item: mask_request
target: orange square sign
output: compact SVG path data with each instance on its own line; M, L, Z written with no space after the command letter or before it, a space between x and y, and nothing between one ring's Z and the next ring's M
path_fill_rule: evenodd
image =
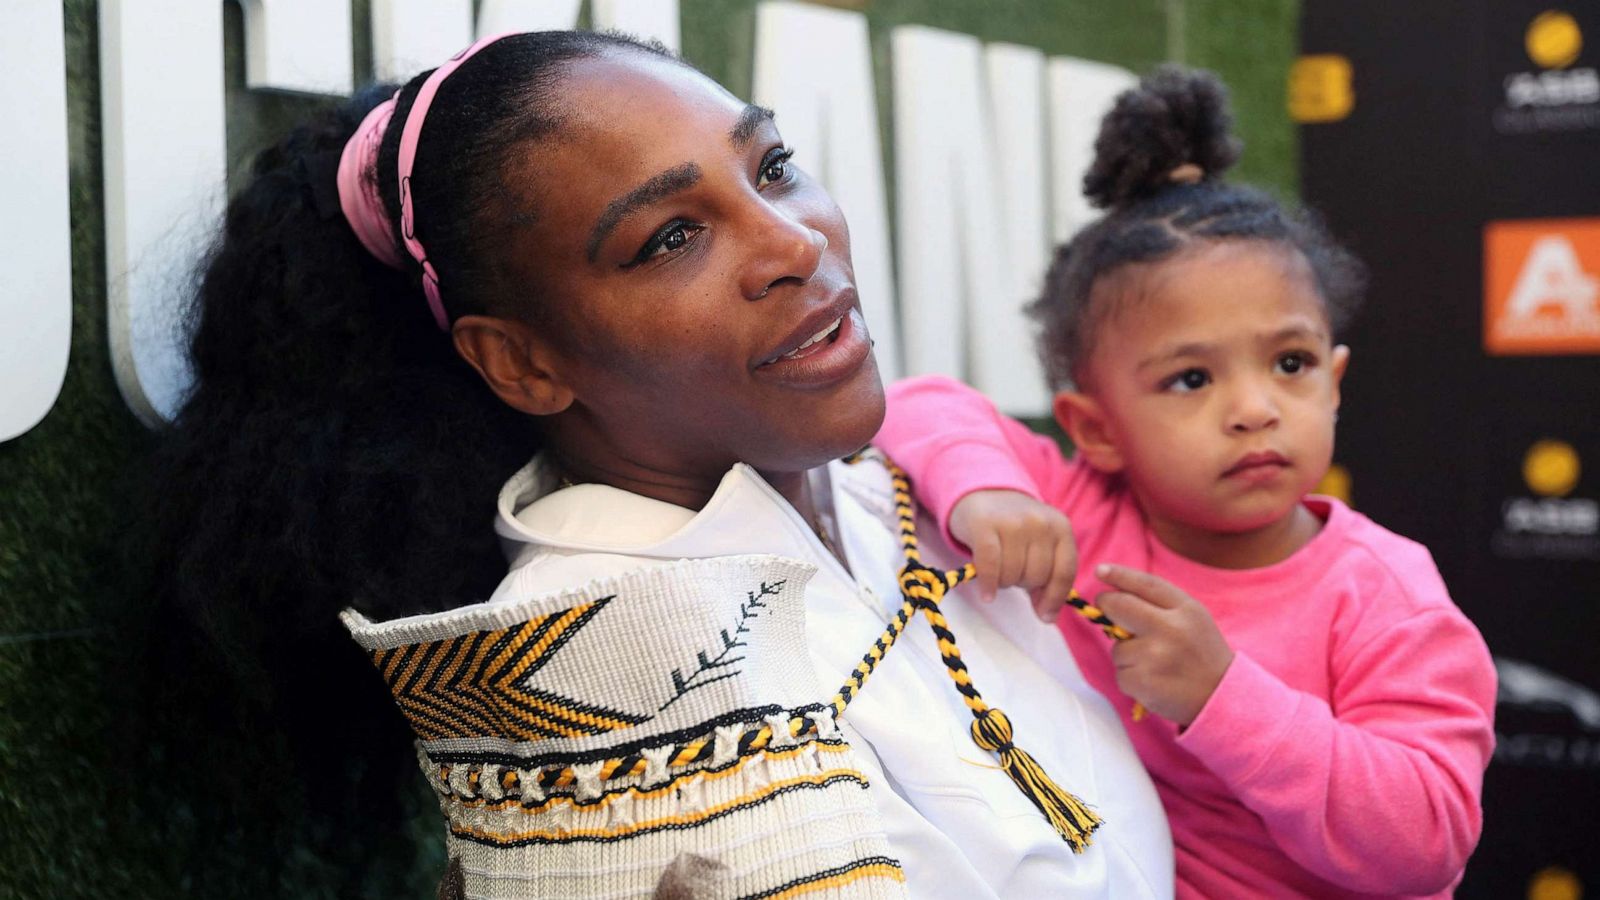
M1490 222L1484 226L1484 347L1490 355L1600 354L1600 218L1566 218Z

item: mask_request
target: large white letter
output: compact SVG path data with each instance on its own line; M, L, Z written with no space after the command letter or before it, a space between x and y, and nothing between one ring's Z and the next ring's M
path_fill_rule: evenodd
M475 38L503 31L575 28L582 0L483 0L474 30L471 0L372 0L372 31L375 68L380 79L400 80L445 61ZM680 46L678 0L591 0L593 22L597 28L622 30L646 38L654 38L675 51Z
M103 0L100 7L101 75L109 327L113 366L121 390L131 409L150 425L174 415L192 378L185 357L181 313L199 250L214 231L225 190L225 137L222 13L221 3L189 3L169 5L157 16L148 4Z
M375 75L378 80L403 81L422 71L438 65L473 42L473 16L471 0L371 0L371 30Z
M242 0L246 49L246 78L248 87L326 94L347 95L353 90L351 0Z
M975 330L972 339L982 347L974 353L979 358L1011 361L1006 382L993 388L996 405L1013 413L1040 416L1050 409L1050 396L1036 350L1035 331L1023 308L1037 296L1049 257L1044 91L1045 57L1040 50L1015 45L995 44L987 49L989 95L998 165L1002 229L1006 250L1007 295L993 315L984 317L985 327Z
M878 123L871 68L871 52L866 21L861 14L790 2L766 2L758 6L753 101L776 109L784 139L797 150L799 164L823 184L839 204L849 224L857 284L868 327L875 340L878 365L885 379L895 378L902 372Z
M63 382L69 358L72 311L64 29L61 3L35 2L10 9L0 33L0 121L7 123L0 131L0 237L0 395L0 442L31 430L53 406Z
M577 22L582 0L482 0L478 15L477 32L479 37L505 31L526 31L572 29Z
M595 27L626 32L645 39L655 39L674 51L680 49L679 8L678 0L591 0Z
M1048 72L1052 159L1054 174L1054 211L1052 235L1055 241L1064 241L1099 215L1083 196L1083 178L1093 160L1093 147L1102 118L1111 109L1118 94L1137 85L1138 78L1128 70L1113 65L1068 57L1055 57L1050 60Z
M893 31L898 231L903 330L910 373L938 372L967 379L1009 412L1039 414L1037 370L1018 361L1033 359L1033 348L1018 320L1021 301L1002 221L1002 181L999 176L982 47L974 37L910 25Z

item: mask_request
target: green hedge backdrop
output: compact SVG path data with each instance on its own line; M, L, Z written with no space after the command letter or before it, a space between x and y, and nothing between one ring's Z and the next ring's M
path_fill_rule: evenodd
M283 785L280 804L233 813L198 806L218 799L187 788L209 773L166 770L161 743L132 739L118 724L123 643L138 638L120 627L130 601L112 561L136 518L123 484L151 437L122 405L107 352L97 5L91 0L66 0L74 326L70 367L58 403L38 428L0 446L0 835L0 897L343 896L431 896L443 854L425 786L402 799L414 825L359 840L361 867L326 850L343 839L320 830L295 793L326 773L299 773L270 735L198 729L184 709L165 709L160 695L148 698L173 740L204 739L215 764L260 785ZM1288 196L1295 192L1295 131L1284 110L1284 77L1296 48L1297 0L860 0L835 4L864 12L872 28L880 117L890 122L889 33L896 24L919 23L1142 70L1168 58L1217 69L1231 86L1247 151L1240 175ZM232 178L291 121L328 100L245 90L239 4L225 2L229 165ZM740 95L749 94L756 0L681 0L684 55ZM356 72L371 73L367 1L356 0ZM289 838L258 842L251 819L270 819Z

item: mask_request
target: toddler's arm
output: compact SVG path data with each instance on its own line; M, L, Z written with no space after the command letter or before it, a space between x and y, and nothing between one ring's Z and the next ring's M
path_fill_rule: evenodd
M1177 742L1199 759L1259 816L1282 850L1302 866L1349 890L1388 894L1433 894L1457 881L1480 835L1482 778L1491 750L1495 675L1487 650L1473 626L1452 606L1421 611L1388 625L1330 663L1331 698L1293 689L1243 652L1237 654L1200 714Z
M1054 619L1071 589L1078 559L1068 517L1059 510L1077 490L1076 467L1065 460L1055 442L1000 414L986 398L968 386L947 377L929 376L904 380L889 388L887 420L874 442L906 471L918 496L953 541L972 550L981 598L991 599L997 587L1020 585L1031 591L1037 613L1048 622Z
M954 506L963 496L977 490L994 489L1018 491L1074 516L1073 502L1082 492L1086 469L1066 460L1054 441L999 413L986 397L958 381L944 376L926 376L903 380L889 387L886 419L874 443L909 474L918 497L947 531Z

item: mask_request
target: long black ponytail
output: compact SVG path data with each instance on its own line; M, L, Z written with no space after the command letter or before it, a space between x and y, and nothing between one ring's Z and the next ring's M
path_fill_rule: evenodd
M228 746L260 740L252 753L276 746L289 778L264 780L241 760L218 759L208 743L152 733L165 771L207 768L211 787L244 815L283 816L283 789L296 789L312 804L318 855L356 860L374 840L395 838L404 785L421 786L406 750L407 732L368 663L339 626L337 612L350 605L377 619L444 609L488 598L507 567L492 528L497 488L539 447L536 423L502 404L458 356L429 313L416 266L393 271L364 250L340 210L335 178L340 152L367 112L396 92L394 85L376 85L297 128L255 160L247 184L229 201L220 235L201 269L190 317L194 387L179 415L159 437L143 479L142 522L129 546L148 583L142 608L147 730L200 726ZM535 316L538 286L506 285L496 275L496 239L527 214L527 197L506 187L505 170L519 148L560 130L557 92L563 62L608 51L665 52L617 35L552 31L506 38L486 48L443 83L419 145L413 189L421 236L441 277L447 312ZM404 86L372 172L393 221L399 218L395 165L399 132L426 71ZM286 847L309 837L279 834L265 839ZM266 829L299 828L287 819Z

